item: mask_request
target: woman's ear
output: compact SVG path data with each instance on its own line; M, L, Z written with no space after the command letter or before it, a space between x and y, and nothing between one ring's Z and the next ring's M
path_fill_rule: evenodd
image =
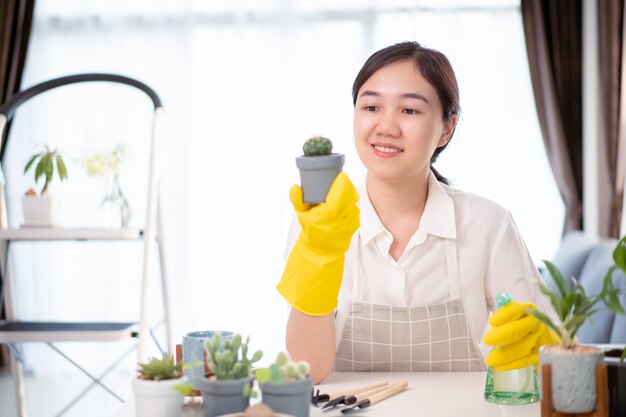
M450 139L455 129L458 118L457 114L453 114L450 118L450 120L444 123L444 127L442 131L442 134L439 141L437 145L438 148L446 145Z

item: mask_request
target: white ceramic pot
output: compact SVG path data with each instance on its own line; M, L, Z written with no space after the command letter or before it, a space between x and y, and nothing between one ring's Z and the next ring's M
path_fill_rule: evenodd
M551 385L552 401L554 410L564 413L586 413L595 409L596 403L596 365L602 362L604 354L602 350L591 346L580 346L574 349L566 349L559 345L550 345L541 347L539 353L540 373L544 364L551 364Z
M56 216L58 201L59 200L46 194L39 196L26 196L22 197L22 203L24 218L24 226L45 227L53 227L56 223Z
M187 382L185 377L175 379L158 381L142 380L135 378L131 381L135 404L135 413L136 417L181 417L184 400L184 396L173 389L175 386Z

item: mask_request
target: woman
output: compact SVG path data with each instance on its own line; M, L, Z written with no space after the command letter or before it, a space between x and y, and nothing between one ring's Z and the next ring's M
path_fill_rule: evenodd
M315 382L323 380L333 368L339 371L469 371L485 369L485 359L479 347L497 292L510 292L516 300L529 300L543 308L547 305L536 290L536 282L541 280L509 212L491 201L450 187L431 165L453 137L460 110L458 85L449 61L441 52L421 47L417 42L404 42L380 50L369 58L356 77L353 87L355 145L360 158L368 170L365 183L358 193L343 172L334 181L325 203L314 206L302 203L300 187L294 186L290 194L299 222L291 231L293 245L278 290L293 305L287 327L287 348L294 358L309 361ZM512 302L489 319L492 328L485 336L485 343L500 347L488 354L487 363L497 369L511 369L536 363L538 346L553 341L551 333L523 309L534 305Z

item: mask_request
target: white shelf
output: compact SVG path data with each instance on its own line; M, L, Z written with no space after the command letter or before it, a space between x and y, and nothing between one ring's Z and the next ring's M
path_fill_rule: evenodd
M25 241L46 241L69 240L136 240L142 237L142 230L138 229L120 228L65 228L43 227L25 227L21 228L0 229L0 240Z

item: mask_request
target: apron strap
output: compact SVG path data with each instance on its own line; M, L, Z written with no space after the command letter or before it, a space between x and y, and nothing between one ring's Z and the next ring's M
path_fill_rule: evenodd
M460 285L460 275L458 261L456 243L454 239L444 239L448 277L449 289L449 296L450 300L456 300L461 298Z

